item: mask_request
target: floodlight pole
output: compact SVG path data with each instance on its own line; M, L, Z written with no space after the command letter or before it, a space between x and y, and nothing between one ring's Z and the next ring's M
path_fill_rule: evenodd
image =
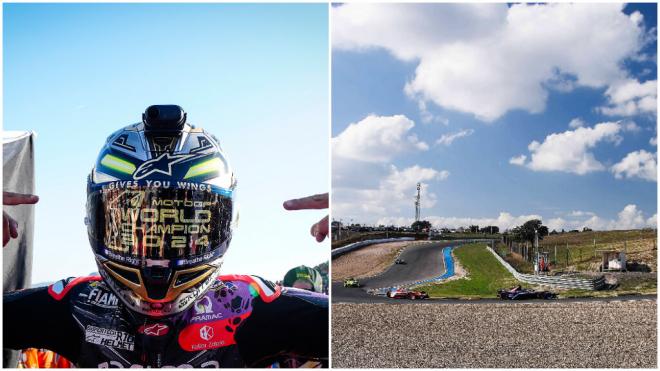
M538 231L539 230L535 229L534 247L534 251L535 255L534 256L534 260L536 267L535 272L538 272L538 262L539 264L538 257L539 259L538 250Z
M416 186L417 192L417 193L415 201L415 222L419 222L420 220L420 199L421 183L417 183L417 188Z

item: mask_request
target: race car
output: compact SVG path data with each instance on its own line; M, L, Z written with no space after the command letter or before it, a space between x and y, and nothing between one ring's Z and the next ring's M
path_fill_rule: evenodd
M395 264L406 264L405 260L401 259L396 259L395 262Z
M423 299L428 299L429 295L423 291L419 291L409 290L401 288L394 288L387 291L386 296L393 299L408 299L412 300Z
M498 297L503 300L514 300L537 299L557 299L557 294L547 291L534 291L536 290L522 288L521 286L517 286L510 289L502 289L498 290Z
M357 279L353 278L348 278L344 280L343 285L345 287L355 287L359 288L360 286L359 282Z

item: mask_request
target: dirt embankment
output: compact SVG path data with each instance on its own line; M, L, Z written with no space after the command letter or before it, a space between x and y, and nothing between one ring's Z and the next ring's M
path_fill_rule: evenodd
M360 278L369 277L383 272L393 263L397 255L406 247L421 243L428 243L426 242L415 242L405 241L403 242L395 242L376 244L364 247L340 256L332 260L332 281L340 281L348 277Z

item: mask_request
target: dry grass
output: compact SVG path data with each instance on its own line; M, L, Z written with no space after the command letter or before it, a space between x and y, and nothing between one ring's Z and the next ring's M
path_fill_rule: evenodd
M405 248L417 244L425 242L396 242L377 244L367 246L340 256L332 260L332 281L340 281L348 277L361 278L373 276L382 272L392 265L397 254Z
M601 256L598 250L626 250L628 262L636 261L649 266L653 272L657 271L657 235L655 230L645 229L643 230L608 231L596 231L576 233L569 233L547 236L540 243L541 249L550 253L550 258L554 259L554 247L557 246L557 266L563 269L589 271L598 271L601 260ZM566 264L566 247L568 243L568 264Z

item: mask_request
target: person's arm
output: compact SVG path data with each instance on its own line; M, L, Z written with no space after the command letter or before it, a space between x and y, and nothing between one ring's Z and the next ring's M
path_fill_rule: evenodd
M28 204L35 204L39 199L37 195L22 194L10 192L3 192L3 205L7 206L8 205L12 206ZM11 238L18 238L18 223L7 212L3 210L3 247L7 245Z
M324 193L297 199L286 200L283 205L286 210L322 209L328 208L329 200L329 193ZM326 216L318 222L312 225L310 231L311 235L315 237L317 242L321 242L329 235L329 218Z
M51 350L63 356L74 363L77 361L81 344L84 339L80 328L76 323L70 311L69 302L66 292L57 300L49 291L49 287L40 287L4 293L3 298L3 347L13 349L42 348ZM59 284L66 289L66 281L61 281L50 287L55 287Z
M267 364L272 357L282 355L309 359L328 360L328 296L298 289L285 288L278 298L269 303L265 302L258 297L253 301L253 313L239 328L236 334L236 340L243 359L248 362L248 366L255 367Z

